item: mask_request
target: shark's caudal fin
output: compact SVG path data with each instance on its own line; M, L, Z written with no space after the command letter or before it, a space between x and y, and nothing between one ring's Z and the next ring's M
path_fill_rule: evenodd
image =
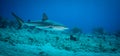
M44 21L48 20L48 18L46 14L44 13L43 12L42 18L42 22L46 22Z
M11 14L14 16L17 21L19 25L18 29L19 28L21 28L24 22L23 20L14 13L12 12Z

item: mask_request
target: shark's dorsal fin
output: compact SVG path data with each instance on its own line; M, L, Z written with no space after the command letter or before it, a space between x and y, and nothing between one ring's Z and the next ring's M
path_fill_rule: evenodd
M46 22L44 21L48 20L48 18L46 14L47 13L43 13L42 18L42 22Z

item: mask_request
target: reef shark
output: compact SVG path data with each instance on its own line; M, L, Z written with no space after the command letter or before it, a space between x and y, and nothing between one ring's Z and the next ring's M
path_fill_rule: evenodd
M17 21L19 25L18 29L19 28L20 28L25 25L29 26L33 26L33 27L45 30L54 30L63 31L69 28L67 28L67 27L61 24L48 20L48 18L46 14L44 13L43 12L42 20L40 21L32 22L28 21L30 22L25 22L19 17L14 13L12 12L11 14L14 16Z

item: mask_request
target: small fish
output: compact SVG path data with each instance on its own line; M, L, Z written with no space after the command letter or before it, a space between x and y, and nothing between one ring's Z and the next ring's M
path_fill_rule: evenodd
M67 27L61 24L53 22L53 21L48 20L48 18L46 14L44 13L43 12L43 16L42 20L37 22L33 22L29 21L30 22L25 22L19 17L14 13L12 12L11 14L14 16L17 21L19 25L18 29L19 28L20 28L25 25L30 26L34 26L36 28L47 30L57 30L62 31L68 29Z

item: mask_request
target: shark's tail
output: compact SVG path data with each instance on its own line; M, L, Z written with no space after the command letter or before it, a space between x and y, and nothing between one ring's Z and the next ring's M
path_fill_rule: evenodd
M19 25L18 29L19 28L21 28L24 22L24 21L13 12L11 14L15 17Z

